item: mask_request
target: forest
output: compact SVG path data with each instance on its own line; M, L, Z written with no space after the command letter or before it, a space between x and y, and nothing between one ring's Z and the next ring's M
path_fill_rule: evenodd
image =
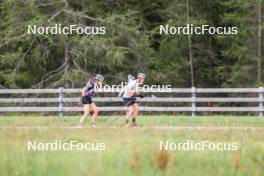
M116 84L127 79L127 75L142 72L146 74L146 84L169 84L173 87L199 87L203 88L244 87L256 87L263 86L264 76L263 50L264 0L0 0L0 88L51 88L64 87L71 88L84 86L86 81L97 73L104 75L106 84ZM71 34L66 35L62 34L57 35L49 34L28 34L28 25L47 26L53 26L57 24L64 26L74 25L83 26L105 27L105 33L101 35ZM195 26L208 25L216 27L236 27L238 32L234 35L206 34L201 35L191 34L164 35L160 33L160 25L179 26L185 26L190 23Z

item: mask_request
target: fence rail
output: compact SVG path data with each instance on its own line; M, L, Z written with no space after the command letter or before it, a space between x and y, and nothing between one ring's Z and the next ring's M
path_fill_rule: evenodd
M192 91L195 91L197 93L264 93L264 88L260 87L261 88L173 88L169 91L165 91L158 89L154 89L147 92L154 93L192 93ZM61 90L59 89L0 89L0 94L19 94L23 93L30 94L43 94L56 93L60 93ZM63 93L80 93L81 91L81 89L64 89L62 88ZM116 93L120 92L120 89L112 89L110 90L101 90L103 91L98 90L97 92L111 93Z
M264 106L263 108L264 98L263 96L264 92L264 88L261 87L257 88L194 88L172 88L171 91L163 91L155 89L146 93L154 93L158 94L160 93L169 94L170 97L148 97L138 100L142 102L141 111L167 112L191 112L193 117L198 112L254 112L259 114L259 116L263 116ZM65 112L73 112L82 111L82 107L66 107L67 103L78 103L81 99L72 94L81 93L81 89L68 89L61 88L57 89L0 89L0 112L58 112L61 118ZM257 103L258 106L254 107L247 106L245 107L213 107L209 105L212 103ZM22 103L26 104L31 103L54 103L58 104L57 106L47 107L38 107L34 106L30 107L26 106L7 106L11 103ZM99 98L97 97L93 98L93 102L110 102L114 103L118 102L122 102L122 98L110 96L113 97L103 97ZM175 105L165 106L144 106L144 103L189 103L189 106L185 107L175 107ZM20 98L16 96L19 94L25 95L32 94L44 94L45 96L57 94L57 98L50 97L44 98ZM99 107L99 110L108 112L113 111L126 111L127 108L123 106L112 106ZM200 95L215 94L213 96L220 94L231 93L233 97L200 97ZM103 91L97 90L98 94L105 93L118 93L120 89L116 89L112 90L105 90ZM208 103L208 107L199 107L197 103ZM17 98L6 98L2 96L11 96ZM237 92L240 96L234 96ZM183 97L177 97L179 93ZM68 97L69 94L73 97ZM248 97L250 93L252 96Z

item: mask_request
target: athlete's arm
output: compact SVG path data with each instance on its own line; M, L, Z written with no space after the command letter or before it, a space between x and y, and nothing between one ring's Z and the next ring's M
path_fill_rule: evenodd
M90 83L91 79L90 78L86 85L87 88Z
M142 97L144 97L139 91L139 86L137 84L136 91L136 97L144 98Z
M88 86L90 82L90 80L89 80L86 85L87 86L83 88L82 91L82 96L85 96L85 93L86 89Z
M82 90L82 96L85 96L85 92L86 88L85 86Z

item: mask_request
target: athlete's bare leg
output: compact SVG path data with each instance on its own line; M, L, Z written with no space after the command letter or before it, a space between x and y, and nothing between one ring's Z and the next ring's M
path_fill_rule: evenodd
M83 106L84 114L81 116L80 121L80 125L83 125L84 120L86 119L89 114L89 109L90 105L88 104L84 104Z
M136 102L133 106L134 110L133 111L133 115L132 113L133 118L136 118L138 115L139 111L139 107L137 103Z
M94 104L96 103L92 103L91 105L90 103L90 110L93 111L92 120L92 124L95 124L98 114L98 110L96 105Z
M138 115L139 109L139 107L137 103L136 102L133 106L133 110L134 108L132 115L132 119L133 125L136 125L136 119Z
M126 122L126 125L128 125L129 120L132 116L134 109L133 105L129 106L128 105L128 109L126 115L126 120L125 118Z

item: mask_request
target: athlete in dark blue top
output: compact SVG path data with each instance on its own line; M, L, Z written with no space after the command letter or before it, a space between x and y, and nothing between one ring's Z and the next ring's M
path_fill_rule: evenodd
M83 126L83 123L86 118L89 114L89 111L93 111L92 120L92 126L95 126L95 122L98 114L97 106L92 102L92 98L94 94L96 86L101 86L104 79L103 75L97 74L93 79L89 80L86 86L86 87L83 88L82 93L82 97L81 99L83 104L84 114L81 116L80 121L80 127Z
M92 97L94 93L95 85L95 84L94 80L90 80L87 84L88 85L84 88L83 92L84 91L82 95L82 103L85 104L92 104Z

